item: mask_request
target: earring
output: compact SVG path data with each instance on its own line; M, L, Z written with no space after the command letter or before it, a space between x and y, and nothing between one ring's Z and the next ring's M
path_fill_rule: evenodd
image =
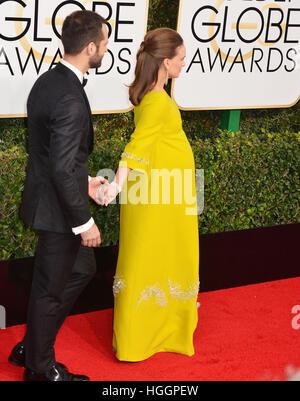
M168 83L169 76L168 72L168 68L167 70L166 78L165 85L169 84Z

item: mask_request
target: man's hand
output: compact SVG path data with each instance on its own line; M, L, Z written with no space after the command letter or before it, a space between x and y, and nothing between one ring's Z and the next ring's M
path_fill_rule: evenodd
M96 224L94 224L89 230L80 234L82 239L81 243L83 246L92 247L98 247L101 243L101 238L100 233Z
M89 195L97 204L101 204L97 201L97 198L96 197L98 188L104 183L108 183L108 182L105 178L101 176L96 176L98 177L92 177L89 182Z

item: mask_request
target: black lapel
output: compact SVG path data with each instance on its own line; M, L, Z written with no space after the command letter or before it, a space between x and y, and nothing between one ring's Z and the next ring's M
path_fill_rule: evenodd
M94 132L92 118L92 114L89 102L85 91L82 85L80 85L85 102L88 109L89 117L90 121L90 125L89 140L88 138L89 144L89 154L91 154L93 150L94 140ZM79 85L80 83L78 79Z
M88 144L89 154L92 153L93 149L94 141L94 134L92 118L92 114L89 102L85 91L83 87L75 73L67 67L60 63L59 62L55 68L67 75L68 79L72 80L77 87L78 87L86 105L89 117L90 125L89 129Z

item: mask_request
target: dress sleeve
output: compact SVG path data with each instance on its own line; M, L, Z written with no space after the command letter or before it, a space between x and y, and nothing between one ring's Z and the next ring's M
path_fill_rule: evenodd
M166 113L166 103L164 98L153 96L148 99L144 99L144 103L140 104L141 110L135 110L135 121L136 127L130 139L123 152L119 165L122 166L126 166L131 169L138 170L147 171L150 164L155 144L159 136L163 129L164 121Z

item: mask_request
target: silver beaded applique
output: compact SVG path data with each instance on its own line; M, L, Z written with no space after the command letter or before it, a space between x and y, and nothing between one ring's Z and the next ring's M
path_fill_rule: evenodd
M121 289L125 287L125 281L120 276L116 275L115 277L114 275L113 292L114 296L116 296L121 290Z
M142 301L146 301L152 296L156 297L155 298L155 302L159 304L161 306L165 306L167 303L167 299L163 291L155 284L155 285L147 287L141 294L138 300L137 307L139 306Z
M194 298L198 296L200 282L198 281L194 284L190 284L187 290L182 290L182 285L175 283L168 279L169 294L173 297L177 298L181 300L189 300ZM138 299L137 307L144 301L148 301L152 296L155 298L155 302L162 307L166 305L168 301L166 296L156 283L155 285L146 287L146 289L142 291ZM113 291L115 297L125 286L125 280L118 275L114 276Z
M121 157L125 157L129 159L136 160L140 163L142 163L144 160L147 165L151 164L149 159L141 158L137 158L135 154L130 153L126 152L123 152L121 156Z
M198 295L200 282L198 281L194 284L190 284L187 290L183 290L181 285L177 283L173 283L170 279L168 279L168 283L170 295L174 297L178 298L182 300L187 300L195 298Z

